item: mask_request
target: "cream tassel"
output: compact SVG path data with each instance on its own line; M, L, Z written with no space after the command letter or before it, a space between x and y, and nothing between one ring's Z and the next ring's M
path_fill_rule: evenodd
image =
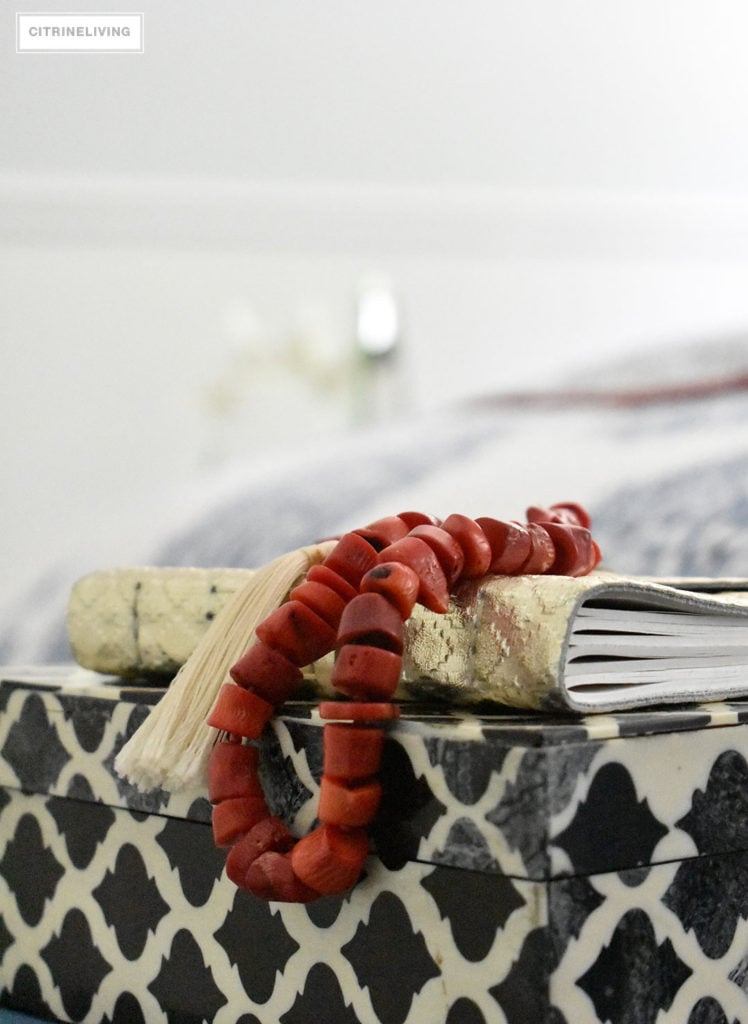
M206 765L217 732L206 724L221 685L230 679L229 670L253 642L256 627L283 602L296 581L305 575L312 566L324 560L337 542L329 541L290 552L254 572L250 580L219 612L187 661L180 669L163 697L142 725L119 752L114 765L118 774L143 791L161 787L172 791L204 782Z

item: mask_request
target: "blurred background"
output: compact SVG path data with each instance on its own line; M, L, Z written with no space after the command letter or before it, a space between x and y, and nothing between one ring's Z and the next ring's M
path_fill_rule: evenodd
M0 599L6 598L58 556L77 552L82 569L128 561L141 533L168 521L179 489L241 459L270 464L385 420L424 415L471 396L575 383L610 356L631 353L653 360L684 339L739 337L748 326L748 8L741 2L498 2L299 0L141 0L145 41L143 54L17 54L14 13L40 9L28 0L18 0L0 13L0 292L2 504L0 514ZM122 11L121 2L79 0L77 11ZM44 11L66 11L64 4L47 0Z

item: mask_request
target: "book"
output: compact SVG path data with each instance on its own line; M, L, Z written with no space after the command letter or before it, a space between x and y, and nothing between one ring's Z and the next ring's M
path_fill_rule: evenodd
M748 697L748 580L691 578L658 580L597 571L586 577L543 576L489 577L458 586L447 613L441 616L418 607L407 624L402 678L395 698L467 705L486 702L526 709L591 713L675 703L697 703ZM91 574L73 586L68 609L68 632L75 659L85 668L122 676L174 673L187 658L223 603L252 577L252 570L165 569L114 570ZM308 695L329 696L332 655L309 667L306 677Z

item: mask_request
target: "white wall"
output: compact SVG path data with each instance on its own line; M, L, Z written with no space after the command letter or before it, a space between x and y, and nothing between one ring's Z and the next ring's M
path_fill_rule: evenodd
M3 85L4 127L14 127L2 164L8 170L94 174L224 176L254 180L486 185L500 188L686 191L744 190L748 151L742 130L746 115L745 42L748 14L740 0L630 0L626 5L592 0L460 0L381 0L376 5L337 0L306 3L301 0L152 0L134 7L145 11L145 53L141 56L13 56L14 10L37 11L34 0L18 0L2 17L5 71ZM80 0L79 10L121 10L116 0ZM67 10L58 0L44 10Z
M744 54L748 11L742 3L427 3L277 2L154 0L136 6L146 14L144 55L32 55L14 53L14 12L39 8L27 0L0 14L3 69L0 93L0 420L4 494L0 523L0 598L63 551L75 550L92 563L124 561L153 516L169 516L159 499L216 459L345 428L348 404L342 385L324 388L271 363L301 342L319 360L345 361L352 340L355 291L368 273L386 274L402 301L404 379L411 408L432 407L479 390L521 387L567 375L612 352L743 330L748 322L748 75ZM220 417L209 399L233 377L248 350L252 356L243 406ZM77 10L122 10L121 3L77 3ZM44 10L67 10L56 0Z

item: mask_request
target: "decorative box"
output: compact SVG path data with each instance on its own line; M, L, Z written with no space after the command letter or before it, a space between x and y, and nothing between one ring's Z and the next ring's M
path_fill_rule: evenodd
M733 1024L748 1018L748 704L722 704L611 716L550 718L510 712L467 713L411 708L389 732L384 769L386 796L373 833L378 852L368 860L364 879L349 894L306 905L266 904L233 887L222 874L224 855L213 847L207 803L202 792L139 794L113 773L114 756L163 691L129 686L77 669L0 676L0 1005L52 1020L140 1024L212 1021L218 1024L573 1024ZM268 798L301 830L311 826L321 765L321 724L312 705L292 705L264 740Z

